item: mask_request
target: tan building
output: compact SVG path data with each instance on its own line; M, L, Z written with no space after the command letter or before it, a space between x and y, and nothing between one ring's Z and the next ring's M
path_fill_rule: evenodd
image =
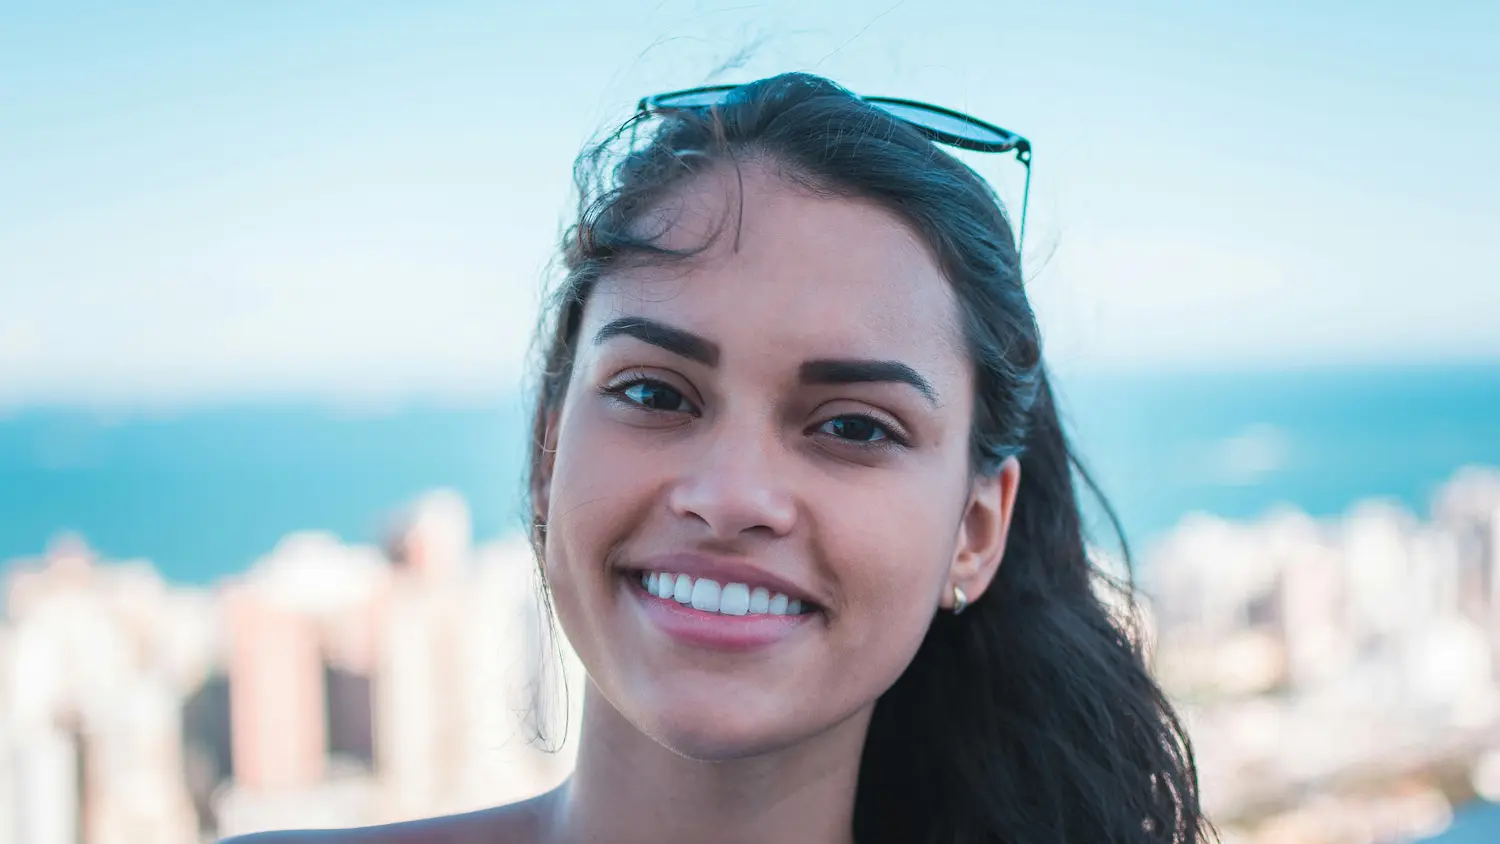
M469 810L532 795L559 781L572 766L570 752L550 753L534 740L540 707L563 704L561 696L534 696L549 677L545 620L540 612L531 549L519 540L474 549L467 506L456 495L440 493L422 499L392 537L391 556L397 565L386 613L380 669L376 672L377 760L389 821Z
M229 633L228 669L234 781L240 786L251 790L287 790L307 788L322 780L326 766L325 691L323 685L323 659L314 621L292 610L274 604L252 587L238 586L224 591L223 602Z
M231 751L229 783L213 796L209 810L221 836L288 826L339 826L369 823L379 814L374 786L371 683L380 617L385 610L391 574L387 562L376 548L346 545L324 533L292 534L242 576L227 583L219 592L226 628L225 680Z

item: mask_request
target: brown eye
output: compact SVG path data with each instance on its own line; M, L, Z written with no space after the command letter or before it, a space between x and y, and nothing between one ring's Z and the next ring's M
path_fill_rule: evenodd
M847 415L834 418L824 423L819 430L838 438L861 443L878 443L892 438L884 426L867 416Z

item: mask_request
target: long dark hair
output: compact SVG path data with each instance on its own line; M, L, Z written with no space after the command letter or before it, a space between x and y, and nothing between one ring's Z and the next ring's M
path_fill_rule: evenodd
M532 473L541 465L547 419L558 410L568 383L583 307L601 277L626 262L675 261L696 253L666 250L658 242L663 223L652 214L678 187L710 168L761 160L804 190L877 201L912 227L933 250L957 294L976 379L970 470L992 474L1008 457L1019 455L1022 479L1003 563L992 586L960 617L939 612L911 665L877 704L862 758L855 810L855 838L861 842L1005 843L1198 842L1206 837L1191 749L1182 725L1149 673L1133 624L1131 584L1106 575L1089 556L1077 484L1096 490L1069 447L1042 359L1040 334L1024 288L1010 223L996 194L976 172L917 133L828 80L805 74L785 74L745 85L714 109L668 114L650 128L637 117L579 157L575 169L580 215L563 240L564 278L540 337L543 360L533 431ZM1102 590L1115 591L1114 610Z

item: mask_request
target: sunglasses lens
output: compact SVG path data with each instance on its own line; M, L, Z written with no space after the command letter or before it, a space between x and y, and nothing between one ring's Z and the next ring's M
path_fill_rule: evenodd
M731 92L730 90L695 90L659 96L652 98L651 103L654 107L662 109L682 109L707 108L723 102Z
M967 140L983 144L1005 145L1015 142L1015 136L1003 131L956 116L923 108L917 105L871 100L873 104L903 121Z

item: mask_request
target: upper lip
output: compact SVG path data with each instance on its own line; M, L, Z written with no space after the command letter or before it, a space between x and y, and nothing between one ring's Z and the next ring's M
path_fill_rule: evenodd
M708 578L721 584L742 583L752 588L763 587L774 593L782 593L791 599L797 599L809 604L818 604L806 591L798 585L747 562L691 552L677 552L631 560L626 567L631 570L685 574L695 579Z

